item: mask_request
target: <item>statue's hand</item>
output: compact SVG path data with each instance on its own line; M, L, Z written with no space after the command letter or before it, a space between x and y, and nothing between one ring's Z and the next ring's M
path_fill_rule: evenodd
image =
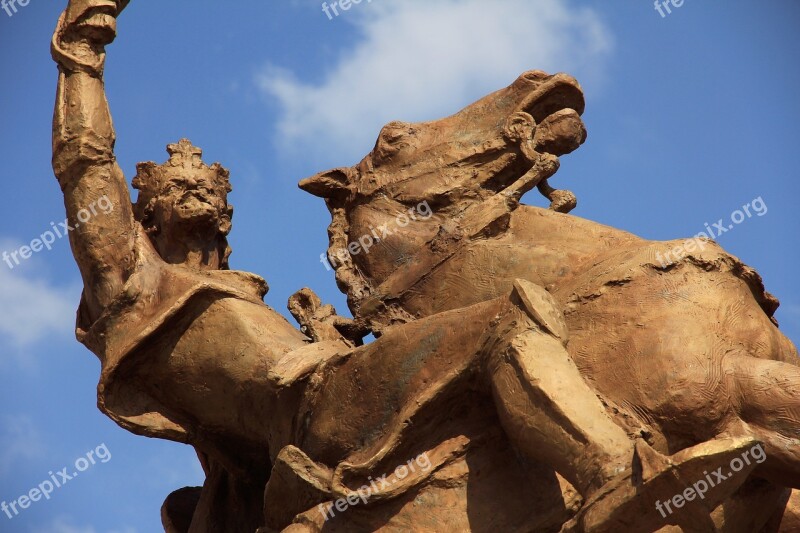
M99 76L102 72L104 60L104 47L116 38L116 18L131 0L69 0L68 6L59 21L51 46L52 57L63 67L70 71L81 70Z
M341 340L352 346L360 346L363 342L363 337L370 333L367 328L360 326L353 320L337 315L333 306L329 304L323 306L319 297L310 288L304 288L297 292L289 298L288 309L301 326L302 331L316 342Z
M63 41L84 41L97 46L102 46L112 43L116 35L116 18L129 2L129 0L70 0L64 15L64 23L61 37Z

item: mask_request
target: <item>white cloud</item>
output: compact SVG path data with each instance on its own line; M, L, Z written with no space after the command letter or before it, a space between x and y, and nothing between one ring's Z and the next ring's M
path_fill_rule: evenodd
M41 436L35 424L31 418L25 415L1 415L0 420L0 476L5 477L12 466L21 460L29 461L44 457L45 449Z
M391 120L429 120L453 113L481 96L508 85L522 72L535 68L551 72L568 71L585 82L596 77L612 48L612 36L593 9L573 7L570 0L400 0L363 3L338 17L334 22L354 25L359 37L352 47L342 50L337 63L329 67L320 84L299 81L295 74L269 65L258 77L259 86L266 95L277 100L282 112L277 133L285 149L299 144L308 155L332 157L343 164L364 155L371 147L381 126Z
M43 527L30 529L31 533L97 533L97 530L91 526L78 526L74 525L74 520L69 517L61 516L56 518L49 524ZM106 532L108 533L136 533L135 529L127 526L126 528Z
M66 338L74 332L75 315L80 291L76 287L64 288L56 287L41 279L31 279L23 274L18 265L13 271L0 262L0 308L4 310L0 318L0 342L5 347L0 352L0 367L5 367L10 359L16 359L21 366L31 365L31 361L22 357L25 351L39 341L56 337Z
M49 524L41 528L35 528L31 529L31 533L96 533L96 530L92 527L88 527L74 526L71 519L64 517L58 517Z

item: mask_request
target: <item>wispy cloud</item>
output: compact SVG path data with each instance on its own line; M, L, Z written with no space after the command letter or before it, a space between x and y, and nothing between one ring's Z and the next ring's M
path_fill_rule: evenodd
M343 14L337 21L354 25L359 37L353 46L342 50L338 61L327 70L322 82L317 84L301 81L300 77L314 72L295 73L269 65L258 77L258 84L265 94L279 103L282 114L276 132L286 148L300 144L311 157L326 156L346 164L363 155L372 145L381 126L391 120L428 120L452 113L479 97L509 84L522 72L534 68L550 71L569 71L585 79L598 73L613 47L611 33L593 9L575 7L568 0L426 0L412 1L374 2Z
M97 529L91 526L81 526L75 525L75 521L71 517L63 516L59 516L47 525L39 527L35 527L30 530L30 533L98 533ZM137 533L135 529L130 527L106 531L105 533Z
M13 465L21 460L28 461L43 458L46 450L43 439L31 417L24 415L0 415L0 476L5 477Z
M72 520L66 517L58 517L49 524L45 526L31 529L31 533L96 533L96 531L93 527L74 526Z
M0 263L0 306L4 311L0 317L0 343L5 348L0 351L0 368L6 367L12 359L22 366L27 366L33 363L23 358L28 349L43 339L66 338L74 331L75 312L80 292L77 287L63 288L54 286L42 279L31 278L20 272L12 271Z

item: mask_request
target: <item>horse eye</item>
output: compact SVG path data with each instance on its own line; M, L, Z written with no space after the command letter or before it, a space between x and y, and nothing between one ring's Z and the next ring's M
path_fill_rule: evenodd
M410 133L408 125L402 122L391 122L384 127L380 135L381 140L389 144L394 144Z
M404 122L395 121L388 124L382 129L375 147L373 158L377 160L376 162L382 162L396 154L405 147L411 145L408 138L416 133L416 129L411 125Z

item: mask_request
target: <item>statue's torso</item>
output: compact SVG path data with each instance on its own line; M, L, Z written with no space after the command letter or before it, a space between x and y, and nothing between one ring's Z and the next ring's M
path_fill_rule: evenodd
M137 372L165 385L152 389L163 403L188 413L202 413L203 425L217 428L262 448L279 433L286 434L285 438L278 438L274 446L288 444L291 423L296 407L284 402L278 407L276 400L276 387L269 373L284 354L306 345L307 339L282 316L267 306L236 298L207 294L198 297L146 344L137 356Z

